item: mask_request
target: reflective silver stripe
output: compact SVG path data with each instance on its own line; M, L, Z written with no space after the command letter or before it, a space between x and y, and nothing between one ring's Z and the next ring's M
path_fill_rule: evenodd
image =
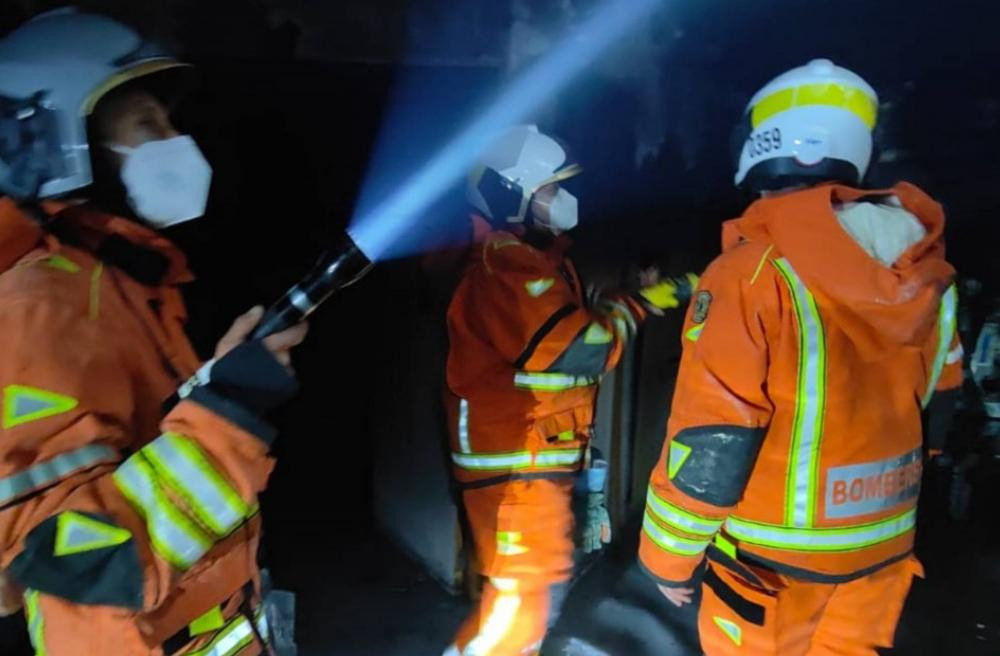
M471 453L471 449L469 441L468 423L469 415L469 408L467 400L461 399L459 404L458 423L458 435L460 448L463 453Z
M141 453L135 454L119 467L113 476L116 485L137 511L144 517L153 547L162 557L180 570L190 569L212 546L212 542L202 533L198 527L170 502L159 487L152 468Z
M657 546L669 552L685 556L695 556L704 552L711 540L693 540L674 535L659 526L648 513L644 516L643 531Z
M187 438L174 434L164 434L141 450L153 465L157 474L188 502L200 520L219 537L225 536L243 521L249 513L249 508L234 490L211 465L196 444Z
M824 329L814 298L787 260L780 258L774 262L790 287L799 329L799 365L795 412L787 478L785 520L787 524L798 527L812 527L817 504L818 464L826 389L826 351Z
M571 450L559 450L541 451L536 455L534 463L536 467L547 467L575 465L581 462L583 457L582 450L577 449Z
M250 622L246 617L239 615L222 629L216 637L204 648L193 652L190 656L231 656L243 649L253 641L253 629Z
M651 486L647 494L647 504L650 511L661 521L674 527L689 533L714 536L722 524L722 520L714 520L698 516L683 509L658 496Z
M916 523L916 509L911 509L900 515L878 522L854 527L801 529L755 523L732 516L725 521L725 528L728 533L742 542L771 548L804 551L844 551L857 549L887 541L899 536L913 529Z
M452 453L453 462L460 467L472 470L498 470L507 469L530 468L532 464L532 457L529 451L498 454L466 454Z
M540 373L516 372L514 378L515 387L545 391L559 391L595 385L600 381L596 378L555 373Z
M955 335L957 307L957 291L955 286L951 285L944 294L939 311L938 334L938 347L929 377L928 384L922 403L924 407L928 405L935 391L942 372Z
M579 464L582 460L583 456L582 450L578 449L542 451L533 457L531 451L522 451L496 454L480 453L471 454L459 453L452 453L452 459L455 464L465 469L478 470L528 469L532 467L548 467L567 466Z
M102 445L92 444L64 453L42 462L38 463L0 480L0 504L4 504L16 498L44 488L75 472L106 462L116 462L119 458L118 453L115 449Z

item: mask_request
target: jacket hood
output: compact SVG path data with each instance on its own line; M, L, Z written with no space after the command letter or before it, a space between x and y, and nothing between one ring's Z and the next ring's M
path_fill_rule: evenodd
M954 269L945 259L944 232L945 218L941 206L918 188L906 182L889 189L870 191L835 185L827 185L760 199L750 206L743 217L726 223L723 232L723 246L725 251L746 240L770 244L789 262L816 298L825 320L831 321L843 330L863 355L870 358L902 346L923 346L936 323L941 297L955 275ZM871 255L842 226L834 208L840 204L864 202L883 203L890 197L896 197L901 207L915 217L925 229L925 236L904 251L895 262L887 266Z

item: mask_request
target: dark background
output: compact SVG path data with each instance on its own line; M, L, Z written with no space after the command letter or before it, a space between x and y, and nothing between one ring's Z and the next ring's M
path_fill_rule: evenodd
M947 207L949 256L963 276L981 279L990 295L997 294L1000 193L1000 89L1000 52L994 2L762 0L671 1L643 29L641 49L620 51L565 90L539 122L570 143L587 172L581 191L582 224L576 238L581 266L595 277L629 263L659 261L675 272L703 266L717 253L719 224L739 213L747 200L732 188L729 135L750 95L773 75L823 55L862 74L879 91L883 104L878 133L883 162L872 169L872 184L908 179L923 185ZM368 174L384 186L379 170L403 170L422 155L421 149L463 122L503 83L517 51L517 23L551 35L596 4L588 0L532 1L404 0L109 0L76 3L126 20L174 46L201 69L203 84L177 112L178 127L194 134L216 169L209 216L172 234L189 252L199 280L190 291L192 337L205 354L237 313L276 297L309 267L324 245L345 227ZM373 393L397 376L413 322L442 320L453 261L444 255L387 262L315 317L309 342L296 353L303 393L280 417L285 437L277 446L279 464L264 503L277 578L324 577L323 569L368 544L372 526L371 419L407 401L404 389L394 399ZM453 243L465 232L457 192L437 206L412 237L422 243ZM64 3L0 0L0 34L39 11ZM962 632L972 618L943 605L937 630ZM994 539L973 526L963 543ZM3 642L14 632L0 630L0 654L18 653ZM307 617L305 633L318 632L325 620Z

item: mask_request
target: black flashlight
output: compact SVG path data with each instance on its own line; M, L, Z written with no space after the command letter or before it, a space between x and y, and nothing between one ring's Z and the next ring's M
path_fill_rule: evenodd
M346 233L340 244L336 247L324 253L312 271L286 293L279 301L269 308L252 335L252 339L259 340L292 327L307 317L334 293L356 282L371 270L374 264Z

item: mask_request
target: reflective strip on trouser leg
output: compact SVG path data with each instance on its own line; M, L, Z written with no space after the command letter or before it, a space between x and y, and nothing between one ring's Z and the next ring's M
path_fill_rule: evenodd
M40 609L39 598L39 592L35 590L29 590L24 593L25 605L25 612L28 625L29 637L36 656L46 656L47 652L45 647L44 638L44 620Z
M194 441L180 435L169 433L161 436L141 450L161 478L190 505L198 520L210 529L218 538L227 535L250 514L250 509L235 490L215 469Z
M113 476L115 484L137 512L144 517L154 550L174 566L183 571L195 564L212 547L212 540L169 499L162 489L152 467L140 451L132 456L118 468Z
M856 526L829 528L815 528L803 529L758 523L731 516L725 522L726 531L741 542L769 548L796 551L827 552L851 551L888 541L914 529L916 522L916 509L911 509L899 515L877 522Z
M489 581L497 591L496 597L492 601L489 615L482 624L480 631L468 644L462 652L462 656L489 656L511 631L514 626L519 611L521 607L521 598L518 592L518 581L514 579L506 579L494 578Z
M471 448L469 438L469 429L468 425L469 419L469 405L467 400L461 399L459 403L457 432L458 434L459 444L461 452L466 454L471 453Z
M797 527L808 527L813 525L817 501L816 496L820 442L822 436L826 378L826 348L823 324L813 296L805 286L788 261L782 258L774 262L791 290L799 332L799 360L796 405L787 477L785 523Z
M951 285L943 296L940 307L938 325L938 346L932 368L929 373L928 386L922 400L922 404L925 408L932 398L949 354L954 337L956 327L957 305L957 291L955 286Z

